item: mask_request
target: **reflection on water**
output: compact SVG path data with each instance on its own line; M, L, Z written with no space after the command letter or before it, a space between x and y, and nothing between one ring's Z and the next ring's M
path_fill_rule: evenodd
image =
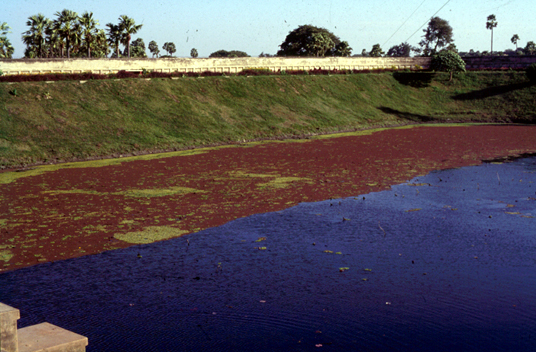
M341 351L433 351L536 350L536 157L499 165L493 164L436 172L383 192L350 198L303 204L284 211L248 217L186 237L65 261L45 264L0 275L0 301L22 310L19 327L47 321L89 337L88 351L253 351L307 351L322 348Z

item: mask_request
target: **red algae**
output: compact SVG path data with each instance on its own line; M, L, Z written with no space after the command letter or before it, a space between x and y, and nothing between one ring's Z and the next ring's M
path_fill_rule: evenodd
M480 164L483 160L536 152L536 126L502 125L470 125L464 126L426 126L386 129L373 132L326 136L305 140L271 141L197 150L192 152L111 161L83 167L76 164L27 174L11 172L0 174L4 181L0 183L0 271L7 271L42 263L98 253L109 250L176 237L223 224L234 219L254 214L281 210L299 203L354 196L385 189L431 171Z

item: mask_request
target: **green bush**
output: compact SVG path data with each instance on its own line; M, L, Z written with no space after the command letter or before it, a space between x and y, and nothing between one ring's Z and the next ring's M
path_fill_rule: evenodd
M465 67L465 63L461 57L456 53L452 51L448 51L444 50L446 51L442 51L433 57L431 63L431 68L436 71L442 71L450 73L450 81L454 73L466 71Z
M535 82L536 84L536 63L533 63L527 68L525 72L527 77L531 82Z

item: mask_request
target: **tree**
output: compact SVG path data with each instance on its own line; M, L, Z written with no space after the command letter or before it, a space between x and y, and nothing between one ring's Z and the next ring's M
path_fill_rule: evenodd
M387 53L387 56L394 57L409 57L411 53L411 51L415 49L414 48L406 42L405 42L398 45L395 45L390 48Z
M536 50L536 43L535 45L534 41L529 41L524 49L525 54L529 55L533 55Z
M496 21L496 17L494 14L487 16L486 28L490 30L491 30L491 54L493 54L493 30L496 26L497 28L498 22Z
M124 14L119 17L120 24L119 22L119 26L121 33L121 42L127 49L128 58L132 57L131 56L130 43L132 35L137 33L141 29L143 25L136 25L134 19L130 18Z
M67 52L67 58L70 58L71 46L71 42L75 41L76 42L79 36L78 29L79 31L79 27L77 26L78 16L76 12L65 9L61 12L56 12L55 15L57 18L53 23L54 28L58 33L61 39L65 40L65 45ZM63 49L61 55L63 58Z
M46 28L45 32L47 36L45 41L46 43L46 52L47 50L46 57L62 57L63 53L64 43L61 37L58 29L54 27L54 23L52 21L49 26ZM29 57L26 52L25 53L25 57ZM28 48L25 50L28 51Z
M368 53L365 48L363 50L362 48L361 56L366 57L368 56Z
M28 18L26 25L30 27L27 31L23 33L22 38L24 44L26 44L28 52L32 52L36 56L41 58L45 56L46 38L46 33L48 28L52 22L43 15L44 14L39 13Z
M458 50L455 44L453 43L452 43L448 45L446 49L442 49L444 50L451 51L457 53L458 53Z
M516 50L517 52L518 48L517 44L520 38L519 38L518 34L514 34L512 38L511 37L511 42L516 46Z
M155 55L158 58L160 51L156 42L154 40L150 42L148 48L151 53L152 53L154 59Z
M131 51L132 57L140 57L145 58L147 57L145 44L142 38L137 38L136 40L131 43Z
M384 53L380 46L380 44L374 44L371 51L369 54L370 57L381 57Z
M349 57L350 56L353 49L350 47L347 41L343 41L336 45L335 50L335 56Z
M436 54L438 50L444 47L453 42L453 32L452 28L447 21L438 17L433 17L428 24L428 27L424 31L424 38L419 44L421 47L422 52L422 56L432 56Z
M91 59L91 48L95 40L99 30L95 27L100 23L93 18L93 12L85 12L80 18L79 22L82 28L82 32L83 40L87 50L87 57Z
M432 57L431 68L437 71L442 71L450 73L450 77L449 81L451 81L454 73L466 71L465 67L465 63L461 57L456 53L448 50L444 50L435 55Z
M215 52L214 52L209 55L209 57L214 58L222 58L227 57L231 58L236 57L249 57L249 56L246 52L235 50L229 51L223 50L219 50Z
M326 52L331 49L335 47L333 40L325 33L313 33L310 41L306 45L306 49L317 57L321 56L325 56Z
M11 58L14 52L14 49L6 35L11 32L9 30L10 28L6 22L2 22L1 24L0 22L0 58Z
M110 51L105 31L103 29L99 29L95 35L93 36L93 40L91 46L91 56L94 57L101 57L99 58L107 57Z
M197 58L198 56L198 52L196 48L192 48L190 54L191 57L193 58Z
M277 52L277 56L332 56L336 51L336 46L341 42L339 38L326 29L308 25L302 25L289 33L282 44L280 46L281 49ZM325 48L324 52L320 51Z
M168 56L169 54L172 58L174 52L176 52L176 48L174 43L172 42L167 42L163 45L163 49L168 52Z
M122 34L120 26L111 23L105 24L108 28L108 42L114 47L115 53L115 57L118 58L120 57L119 46L120 43L122 38Z

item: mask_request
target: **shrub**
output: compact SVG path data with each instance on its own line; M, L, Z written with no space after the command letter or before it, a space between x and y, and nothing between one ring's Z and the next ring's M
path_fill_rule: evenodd
M140 73L138 72L133 72L122 70L121 70L117 72L116 77L116 78L120 79L127 78L132 78L139 77Z
M536 63L532 63L525 71L525 73L528 79L532 82L536 83Z
M466 72L465 63L461 57L457 53L450 51L444 50L438 54L433 57L431 63L431 69L438 71L450 72L450 77L449 81L452 80L453 74L459 72Z
M259 75L271 75L274 73L268 68L262 68L253 67L249 68L246 68L239 72L238 75L258 76Z

